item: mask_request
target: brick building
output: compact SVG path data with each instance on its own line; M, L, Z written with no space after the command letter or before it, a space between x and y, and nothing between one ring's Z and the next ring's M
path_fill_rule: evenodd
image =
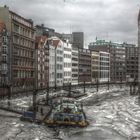
M9 44L10 46L9 41L9 35L7 31L6 27L4 23L0 22L0 80L1 94L0 92L1 96L2 94L6 94L8 92L6 88L6 85L7 87L10 83L10 74L9 76L10 68L10 62L9 64L10 58L10 49Z
M13 12L14 11L10 11L8 7L4 6L5 7L0 7L0 21L2 21L6 26L6 28L10 36L10 45L9 47L11 48L10 55L11 58L10 59L11 68L9 73L10 77L11 77L10 82L12 86L12 92L26 91L30 89L33 89L35 84L35 74L34 76L35 70L35 64L34 66L35 60L35 44L34 29L32 20L27 19L18 14Z
M47 88L48 86L49 74L48 76L49 72L49 49L48 42L47 44L48 38L45 36L38 36L37 38L36 36L36 41L35 45L36 49L36 59L37 57L36 61L37 73L36 72L37 82L37 88Z

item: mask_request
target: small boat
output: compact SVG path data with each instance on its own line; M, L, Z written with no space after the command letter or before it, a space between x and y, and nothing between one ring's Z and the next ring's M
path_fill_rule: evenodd
M33 122L33 119L34 115L32 111L25 111L21 117L20 120L22 121L26 121Z
M49 125L67 125L78 126L83 127L88 125L88 123L86 119L86 116L83 110L82 104L77 102L75 99L71 98L65 98L67 97L60 99L56 100L59 101L52 104L54 105L52 110L49 116L45 118L44 122Z

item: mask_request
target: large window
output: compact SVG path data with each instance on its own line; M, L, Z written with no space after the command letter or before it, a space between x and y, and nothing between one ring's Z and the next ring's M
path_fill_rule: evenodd
M20 33L19 32L19 25L14 24L14 32Z

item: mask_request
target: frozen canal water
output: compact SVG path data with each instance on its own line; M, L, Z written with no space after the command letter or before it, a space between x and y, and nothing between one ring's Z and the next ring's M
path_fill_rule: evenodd
M84 98L80 100L83 102L85 106L84 109L87 115L87 118L90 124L85 128L72 128L68 127L66 128L62 127L56 128L49 128L43 125L39 125L20 121L17 115L10 113L5 112L1 110L0 113L0 133L1 137L0 140L54 140L58 139L67 140L140 140L140 108L137 104L136 99L136 97L130 96L127 90L121 89L123 90L108 92L109 93L103 92L101 92L98 94L91 95L89 92L88 97L84 97Z

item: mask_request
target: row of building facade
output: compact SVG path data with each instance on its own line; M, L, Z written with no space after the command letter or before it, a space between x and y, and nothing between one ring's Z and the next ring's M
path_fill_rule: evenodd
M96 41L89 44L89 48L92 50L101 51L101 50L109 53L110 55L110 81L114 82L121 81L126 81L130 80L130 81L139 79L138 78L138 47L134 46L136 45L124 43L120 44L118 43L108 42L104 40L96 40Z
M89 44L89 49L84 49L84 36L83 32L75 32L71 34L62 34L58 33L53 29L45 27L43 24L41 25L34 26L32 19L27 19L9 10L8 6L3 6L5 7L0 7L0 89L5 88L0 94L7 94L6 86L11 88L11 92L18 92L31 90L37 88L42 88L63 86L65 84L76 84L86 82L93 82L124 81L131 78L136 80L138 73L138 48L133 45L124 43L120 44L109 42L102 40L97 40Z
M62 40L57 37L52 37L48 38L44 36L40 36L39 39L36 39L36 47L37 60L37 64L38 88L47 87L47 85L50 87L55 87L62 86L65 84L69 84L69 83L73 84L77 84L85 82L97 82L97 80L100 82L105 82L109 80L110 78L110 54L106 52L100 51L92 51L88 49L84 49L75 47L70 43L66 40Z
M85 82L87 83L106 82L113 82L132 81L137 80L138 76L138 49L135 45L123 43L123 44L114 43L110 42L106 42L105 40L97 40L89 45L89 49L78 48L72 44L67 40L61 40L60 38L52 36L48 38L47 36L42 35L37 37L36 38L37 70L38 88L47 87L47 86L52 87L56 87L71 83L72 84L77 84Z

